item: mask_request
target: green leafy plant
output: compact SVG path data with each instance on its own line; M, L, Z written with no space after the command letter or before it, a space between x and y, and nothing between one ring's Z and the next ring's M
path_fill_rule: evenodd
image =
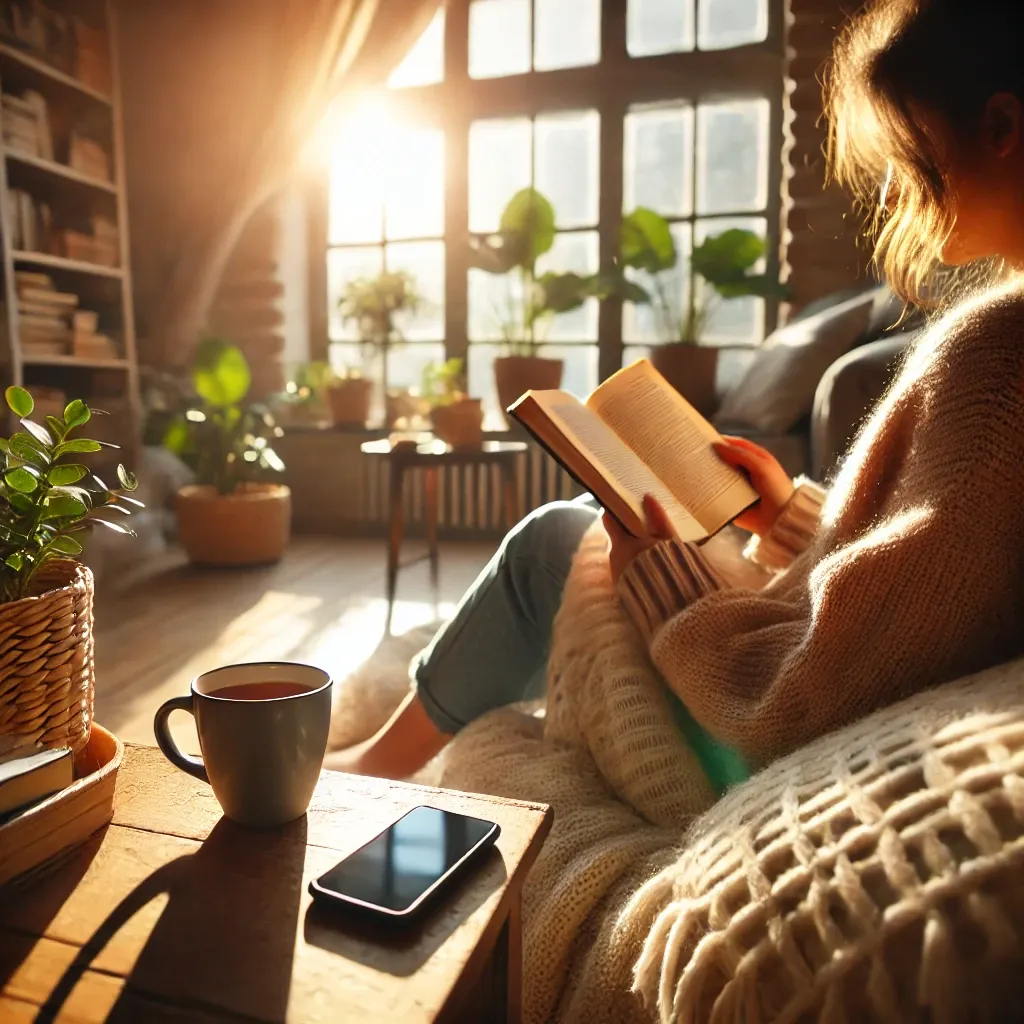
M509 355L533 356L544 342L546 324L553 315L578 309L589 297L604 298L609 282L607 276L599 274L583 275L573 272L548 272L537 275L537 261L553 247L556 233L554 210L549 200L534 188L525 188L513 196L502 213L497 234L476 236L470 239L472 265L488 273L509 277L509 285L505 301L495 306L494 313Z
M351 322L355 325L361 348L364 367L368 365L371 358L379 352L386 355L387 349L401 343L403 338L395 317L401 312L415 312L424 301L417 291L414 278L405 271L384 271L372 278L357 278L347 283L337 305L343 322Z
M176 418L164 436L164 445L193 467L198 482L215 487L219 494L231 494L242 484L259 478L267 472L281 472L286 467L270 442L283 435L268 408L261 404L244 402L251 387L251 372L244 355L237 347L222 339L210 337L201 341L197 347L192 370L193 384L197 399Z
M446 361L428 364L423 373L421 392L422 397L431 408L455 404L466 397L463 386L463 359L453 358Z
M9 602L29 595L35 573L52 558L77 556L82 553L84 533L97 525L123 535L134 536L134 531L104 514L131 515L131 506L141 507L141 503L128 496L138 485L136 478L121 465L116 468L120 488L110 489L79 460L79 456L118 446L73 435L98 412L79 399L67 404L62 417L46 416L45 426L30 419L35 405L29 392L19 387L7 387L5 395L7 405L18 418L23 429L0 441L4 462L3 478L0 482L0 601Z
M677 266L678 254L668 221L652 210L641 207L623 217L620 242L620 269L640 272L631 277L621 274L620 294L628 301L651 305L657 331L662 341L698 344L711 318L722 301L748 296L784 298L787 290L776 279L753 270L765 253L765 242L755 232L734 228L709 237L694 247L690 257L692 271L697 279L690 301L685 303L670 289L669 274Z

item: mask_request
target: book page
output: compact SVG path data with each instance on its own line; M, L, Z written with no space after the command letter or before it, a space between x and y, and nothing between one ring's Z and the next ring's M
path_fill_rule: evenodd
M642 502L644 495L650 493L661 503L680 541L697 540L706 538L707 532L665 485L602 419L570 395L559 392L532 392L531 397L552 423L592 465L626 503L641 524L647 521ZM600 501L604 500L598 492L594 496Z
M711 535L758 499L744 475L720 459L711 446L721 436L647 361L640 361L615 374L591 395L587 403L654 473Z

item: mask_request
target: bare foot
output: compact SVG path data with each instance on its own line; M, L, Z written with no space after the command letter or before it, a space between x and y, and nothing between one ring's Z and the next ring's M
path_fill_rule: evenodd
M439 731L430 719L414 691L410 692L388 722L370 739L349 748L327 753L323 766L331 770L398 780L408 778L430 761L447 743L451 737Z

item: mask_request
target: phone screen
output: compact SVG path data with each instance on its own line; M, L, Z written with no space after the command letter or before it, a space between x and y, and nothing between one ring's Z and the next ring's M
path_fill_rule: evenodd
M373 840L324 874L317 883L320 888L360 902L395 912L402 912L410 907L468 854L496 830L496 826L491 822L429 807L416 807Z

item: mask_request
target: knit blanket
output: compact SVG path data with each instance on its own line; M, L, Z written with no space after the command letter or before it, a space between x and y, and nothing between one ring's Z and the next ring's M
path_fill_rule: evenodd
M592 1024L651 1019L632 991L633 971L661 905L630 900L646 881L675 860L685 825L715 801L698 760L676 731L663 684L650 662L644 643L624 612L610 575L605 534L599 525L585 537L571 570L555 629L549 666L546 715L542 720L509 708L493 712L464 729L443 752L430 778L442 786L552 804L555 822L524 890L524 1017L526 1021L585 1020Z

